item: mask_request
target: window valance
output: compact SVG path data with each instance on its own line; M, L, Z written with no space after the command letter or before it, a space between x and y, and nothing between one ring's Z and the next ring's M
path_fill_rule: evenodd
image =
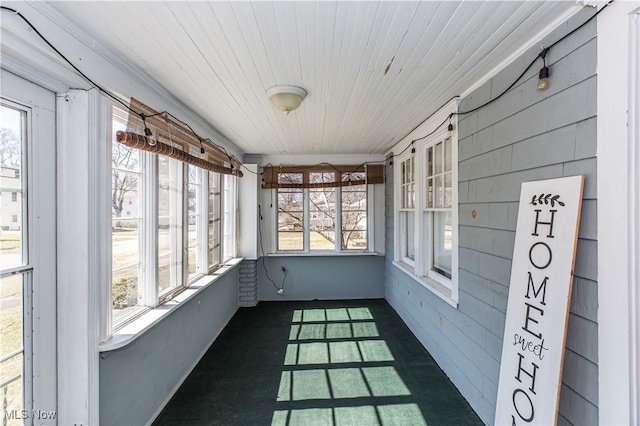
M141 114L114 109L114 114L119 110L123 117L115 117L120 121L127 124L127 132L119 131L116 135L117 141L131 147L167 156L201 168L219 173L243 176L240 168L241 164L235 157L229 156L224 150L197 136L186 126L178 122L165 112L160 113L132 97L130 104L132 110ZM151 131L151 136L145 136L145 127Z
M335 166L327 164L310 166L264 166L262 189L287 188L325 188L384 183L384 166L380 164L362 165L341 165Z

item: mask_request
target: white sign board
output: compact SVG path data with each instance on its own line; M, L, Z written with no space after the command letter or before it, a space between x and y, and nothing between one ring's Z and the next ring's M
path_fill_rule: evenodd
M541 181L522 183L512 266L496 408L495 424L504 425L536 424L541 425L551 425L556 423L569 307L570 301L584 178L579 176Z

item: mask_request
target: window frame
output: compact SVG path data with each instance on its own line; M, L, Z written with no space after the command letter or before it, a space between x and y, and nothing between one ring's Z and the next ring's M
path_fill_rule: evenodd
M455 130L449 132L446 125L421 141L414 142L415 152L406 152L395 157L394 161L397 165L394 171L394 264L414 279L451 305L457 308L458 298L458 239L459 235L458 218L458 148L457 122L455 114L451 119ZM451 208L427 207L427 179L435 174L428 175L426 155L429 148L434 146L443 141L451 137ZM433 265L434 212L451 212L451 278L436 270ZM415 201L413 210L403 206L403 184L402 176L403 162L414 157L414 187ZM406 257L403 246L409 238L404 234L404 212L413 212L414 224L414 260ZM432 119L425 124L440 123L451 113L457 111L457 106L455 110L441 111ZM425 127L424 131L430 131Z
M411 268L415 267L415 253L416 251L415 242L418 241L417 235L416 216L416 158L415 153L411 152L408 156L399 160L400 166L399 187L399 192L400 199L398 216L400 241L398 247L399 259ZM408 229L408 224L411 216L413 216L413 246L414 258L409 257L408 248L408 243L410 240L409 233L404 231ZM412 191L413 193L413 206L405 206L405 187L407 197L411 191L409 189L410 185L413 185ZM404 178L406 175L406 163L410 164L412 181L405 181Z
M361 249L354 249L342 248L342 216L343 212L342 207L342 191L343 187L339 186L330 188L335 191L335 211L334 236L335 244L333 249L311 249L310 240L311 236L310 217L311 213L310 204L310 196L312 188L301 188L303 200L303 249L299 250L283 250L279 249L279 238L278 215L279 211L278 198L278 188L271 189L273 199L275 199L275 213L273 218L274 230L272 234L272 244L271 253L278 255L337 255L360 254L374 254L374 235L375 231L374 220L375 192L373 184L365 184L366 192L367 214L366 241L366 246ZM317 172L322 173L324 169ZM316 173L316 171L312 171L309 173ZM336 180L340 178L337 174Z
M169 202L173 207L179 221L174 237L180 240L176 252L172 256L176 262L176 284L161 291L159 287L159 227L159 192L160 188L159 165L159 155L138 150L140 182L138 184L139 199L138 272L138 304L128 312L114 320L113 309L113 272L122 268L113 269L113 249L112 232L108 232L108 243L111 254L109 262L109 284L107 308L112 313L108 316L107 336L126 326L147 312L170 301L200 279L212 273L237 256L236 244L237 224L237 176L223 175L196 167L195 203L196 237L196 272L189 277L189 165L169 158L174 172L180 175L177 181L170 177L170 181L176 181L177 191ZM219 181L219 204L212 203L213 208L217 207L219 220L216 226L220 226L220 254L210 265L208 256L209 244L209 195L211 174ZM111 103L109 118L108 134L113 135L112 123L116 121L115 108L120 109L119 114L123 113L121 107ZM109 171L113 170L112 157L108 157ZM111 229L114 219L112 213L109 218L109 229ZM118 144L111 136L111 144ZM123 220L131 220L128 216Z
M430 178L436 180L436 176L440 175L444 178L446 172L442 163L443 171L439 173L434 172L429 175L428 168L424 165L427 152L431 147L435 153L435 148L439 143L443 143L443 157L444 155L444 145L448 139L451 139L451 148L453 153L454 144L453 137L445 132L441 132L433 138L421 145L420 150L420 155L423 161L423 166L420 171L421 194L420 203L417 209L421 222L419 233L420 237L418 245L420 252L426 254L421 257L420 268L416 271L418 276L430 278L451 290L453 284L451 276L447 277L444 273L437 270L434 265L434 239L436 238L434 230L434 225L435 213L442 212L450 212L453 218L454 203L453 202L454 182L457 187L457 175L454 179L453 172L453 155L451 161L451 188L452 194L451 207L435 207L436 187L434 183L433 188L434 206L430 208L427 204L427 197L426 193L427 187L426 181ZM452 261L454 251L452 246Z

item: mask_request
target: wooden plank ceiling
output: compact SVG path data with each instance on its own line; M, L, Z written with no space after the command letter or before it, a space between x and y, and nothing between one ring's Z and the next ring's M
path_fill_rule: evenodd
M110 50L143 68L147 73L234 142L246 153L272 154L382 154L451 98L467 89L526 43L559 16L576 7L575 2L497 2L493 1L395 2L202 2L51 2L52 6ZM303 86L310 94L298 110L286 115L272 107L265 94L266 89L276 84Z

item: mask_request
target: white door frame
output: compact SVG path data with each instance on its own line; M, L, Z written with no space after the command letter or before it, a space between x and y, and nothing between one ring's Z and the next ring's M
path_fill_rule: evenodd
M597 153L598 223L598 322L599 424L637 424L639 420L638 407L638 315L639 304L638 287L640 283L638 253L640 238L637 231L640 224L638 209L638 169L640 162L638 151L638 71L638 17L640 1L628 2L612 2L598 17L598 70Z
M630 318L630 354L631 358L630 371L630 424L640 424L640 418L640 260L640 119L640 7L629 15L629 49L630 53L629 64L629 127L628 132L629 184L629 214L630 240L629 245L630 277L629 282Z

